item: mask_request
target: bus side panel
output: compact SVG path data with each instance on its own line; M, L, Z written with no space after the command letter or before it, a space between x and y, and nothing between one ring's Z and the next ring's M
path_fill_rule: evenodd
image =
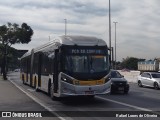
M54 64L53 62L54 66L53 70L54 72L53 73L53 77L54 89L54 93L57 93L58 87L58 66L59 68L58 64L59 66L58 57L58 50L56 50L55 53Z
M29 71L29 58L27 58L27 61L26 65L27 63L26 68L26 81L28 84L29 75L28 77Z

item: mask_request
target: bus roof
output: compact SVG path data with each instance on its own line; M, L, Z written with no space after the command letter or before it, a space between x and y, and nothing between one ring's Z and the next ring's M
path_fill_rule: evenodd
M95 37L89 36L61 36L54 41L58 42L63 45L70 45L85 46L97 46L95 45L100 46L107 46L106 42L103 40Z
M61 36L54 39L54 40L49 42L45 44L35 48L30 51L29 51L22 56L21 58L23 58L32 54L31 53L33 50L35 53L39 51L45 51L47 49L48 52L48 49L53 49L51 50L58 49L59 46L65 45L69 45L73 46L71 45L84 46L107 46L106 42L103 40L95 37L89 36L70 36L66 35L68 36Z

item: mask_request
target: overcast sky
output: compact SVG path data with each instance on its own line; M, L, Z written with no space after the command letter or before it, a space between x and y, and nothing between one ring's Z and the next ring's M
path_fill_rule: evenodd
M18 49L31 49L38 46L43 44L49 41L49 35L50 39L54 39L55 36L64 35L64 30L65 26L64 23L64 19L67 19L67 34L74 35L84 35L93 36L104 39L109 46L109 28L108 15L109 5L108 0L42 0L0 0L0 25L6 24L7 22L16 23L20 25L24 22L28 24L34 30L34 34L32 40L29 44L21 45L15 45L14 47ZM156 57L160 57L160 4L160 0L111 0L111 19L112 23L111 27L112 33L112 47L115 43L115 35L114 37L115 30L115 26L113 22L117 20L117 59L120 61L128 56L133 57L141 58L152 59Z

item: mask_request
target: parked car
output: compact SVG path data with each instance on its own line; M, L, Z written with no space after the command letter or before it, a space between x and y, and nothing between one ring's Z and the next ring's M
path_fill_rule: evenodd
M125 76L122 76L119 72L115 70L111 70L111 94L117 92L121 91L125 94L127 94L129 90L129 85L127 81L124 77Z
M138 78L137 82L139 87L147 86L150 87L154 87L155 89L159 89L160 87L160 73L158 72L144 72L138 76Z

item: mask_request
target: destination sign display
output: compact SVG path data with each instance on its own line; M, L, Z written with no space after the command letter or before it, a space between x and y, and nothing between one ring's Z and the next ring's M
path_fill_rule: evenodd
M107 49L68 49L66 52L70 54L98 54L102 55L103 54L107 54Z

